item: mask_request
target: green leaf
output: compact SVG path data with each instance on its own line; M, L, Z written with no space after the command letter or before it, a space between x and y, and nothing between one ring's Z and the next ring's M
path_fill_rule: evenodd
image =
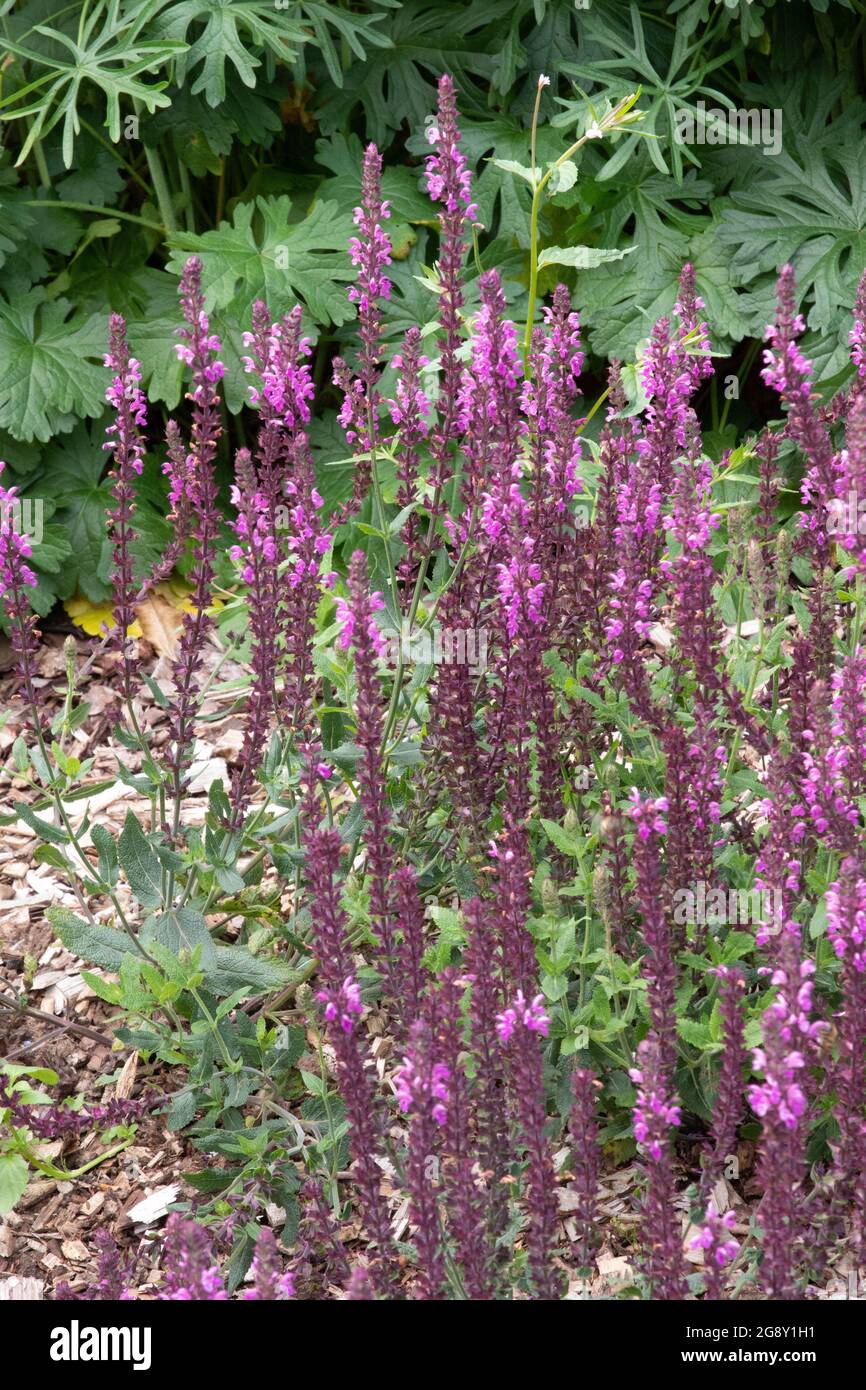
M37 847L34 856L34 861L39 864L49 864L66 872L72 867L69 860L55 845L44 844Z
M57 905L47 909L46 916L61 942L72 952L83 959L114 972L119 970L124 956L130 951L129 938L122 932L109 927L89 924L78 917L66 907Z
M9 304L0 300L0 424L16 438L27 441L37 439L44 441L73 428L76 416L98 416L104 408L105 372L88 359L99 359L105 349L105 321L98 317L69 316L72 306L64 298L48 302L44 288L36 288Z
M159 941L176 955L183 949L191 953L197 947L201 948L200 960L202 969L208 971L216 962L215 947L205 919L201 913L185 906L180 906L148 918L143 925L141 933L142 944L148 946L155 940Z
M489 79L494 70L498 45L494 42L481 43L479 31L489 24L490 12L486 5L458 7L453 4L431 4L429 0L406 0L388 22L389 47L369 54L365 63L352 63L325 95L317 116L325 134L348 128L358 103L364 107L364 124L368 137L382 147L388 143L389 134L406 122L412 131L423 130L427 118L436 110L436 79L440 73L450 73L460 94L461 109L483 113L487 103L487 88L475 78Z
M108 0L108 4L95 5L82 11L75 41L67 34L43 24L32 25L24 37L38 35L51 41L46 47L35 37L29 46L4 35L4 45L34 68L43 89L31 103L7 105L0 119L28 119L28 129L17 162L20 166L37 140L43 139L61 120L63 160L68 169L72 163L75 138L81 128L78 103L81 90L100 89L105 97L106 114L105 123L115 144L121 137L120 98L143 103L149 111L168 102L160 93L166 82L149 85L138 80L140 75L159 67L184 48L177 43L142 40L139 35L161 3L154 0L120 11L120 0Z
M575 302L590 326L593 346L598 353L633 359L637 343L648 337L657 318L670 313L677 298L679 275L686 260L694 264L698 292L706 303L705 317L712 326L713 347L719 351L746 335L749 325L736 294L737 278L731 269L729 252L721 246L704 217L685 219L681 213L673 220L675 209L667 197L677 186L656 174L637 188L623 191L621 199L605 219L601 234L605 241L616 241L628 219L634 218L634 229L630 236L638 253L623 265L603 265L592 275L577 278ZM683 189L699 187L688 174Z
M578 269L590 269L606 263L621 260L637 248L631 247L622 250L594 248L585 246L569 247L554 247L545 248L540 254L538 264L539 269L552 264L567 266Z
M168 1116L167 1126L170 1132L175 1132L184 1128L191 1123L195 1117L197 1109L197 1098L194 1090L185 1088L173 1097ZM216 1191L227 1185L228 1180L224 1176L222 1181L218 1186L208 1189L200 1185L197 1190L207 1190Z
M548 186L551 196L567 192L575 185L578 175L577 165L573 161L569 160L556 165Z
M279 115L279 102L284 92L279 83L260 82L255 93L232 84L223 103L216 107L209 106L201 94L194 95L187 86L170 88L171 106L143 123L141 136L149 145L159 145L164 138L170 138L177 156L197 177L220 172L220 157L229 154L236 138L244 145L256 144L267 150L284 128Z
M273 992L283 987L297 977L297 972L278 959L254 956L242 946L215 946L216 961L208 976L207 986L217 993L227 995L239 989L245 989L248 995Z
M677 1023L677 1029L680 1036L684 1038L687 1043L701 1049L706 1048L710 1042L709 1031L706 1023L686 1018L678 1018Z
M103 439L98 426L89 426L82 421L69 438L53 444L45 451L42 467L29 487L27 495L52 499L58 503L53 521L62 527L72 552L53 583L56 592L64 599L72 597L78 589L92 602L99 603L110 596L111 547L106 528L106 512L111 500L110 483L101 481L105 466L105 455L101 446Z
M159 860L132 811L128 811L118 844L119 860L128 880L131 891L139 902L146 907L158 907L162 905L162 878Z
M105 207L113 205L125 184L119 160L94 138L86 133L79 138L74 169L56 184L57 197L64 201L92 204Z
M14 802L14 809L19 817L28 825L46 842L53 845L66 845L69 841L69 837L65 831L53 825L34 813L26 803L20 802Z
M354 315L342 284L353 277L345 245L352 233L351 219L334 204L317 202L302 221L294 215L289 197L258 197L253 202L237 204L232 225L226 222L202 235L178 234L171 243L177 249L169 266L179 273L190 251L202 259L204 287L208 308L230 308L237 322L246 325L253 300L264 299L274 317L283 314L300 298L318 322L342 324Z
M514 174L523 179L532 186L541 176L541 169L533 169L515 160L495 158L489 162L506 172Z
M25 1077L39 1081L46 1085L52 1086L58 1084L59 1076L53 1069L44 1067L30 1067L8 1062L0 1061L0 1070L14 1080L21 1077Z
M819 901L811 918L809 924L809 935L810 939L814 940L826 934L827 930L827 914L826 899L822 897Z
M541 824L549 840L562 853L575 858L579 857L583 847L582 842L570 835L558 823L542 818Z
M634 124L638 134L621 134L612 141L604 141L606 159L599 177L610 181L633 161L649 159L662 174L673 173L678 182L682 180L684 161L700 164L697 148L678 139L677 111L692 113L698 95L717 97L720 103L733 104L706 83L705 61L700 40L691 41L683 25L671 23L669 33L658 37L656 29L646 29L638 4L630 4L627 17L624 7L594 6L581 15L582 44L578 62L563 64L564 74L578 78L579 97L562 103L565 110L554 118L554 124L586 130L595 118L581 89L593 83L592 106L612 105L627 92L640 88L642 119Z
M118 860L117 847L111 834L101 825L97 823L91 827L91 838L98 855L98 872L102 881L113 887L117 880L118 874Z
M81 974L82 978L88 986L98 997L113 1006L119 1005L123 998L123 992L119 984L108 981L90 971L82 970Z
M4 1214L12 1210L23 1194L27 1186L29 1174L28 1164L21 1154L11 1153L0 1154L0 1214Z
M190 89L194 95L203 92L212 108L220 105L239 82L249 89L255 87L261 60L254 50L263 50L269 57L269 67L275 61L291 67L303 46L313 40L319 47L332 80L339 82L342 76L341 65L330 31L335 30L359 60L366 56L365 43L387 45L388 38L373 28L383 17L352 13L320 0L293 0L290 13L268 0L181 0L161 16L156 32L189 48L177 61L178 80L183 83L186 72L201 68ZM196 39L188 46L187 39L191 24L196 26ZM234 78L227 79L226 63L234 69Z
M804 348L816 362L818 380L828 379L849 365L848 331L857 282L866 264L866 184L863 179L862 132L866 109L862 102L845 100L841 116L830 119L843 85L841 80L821 82L810 77L797 83L796 97L787 86L783 102L778 91L771 94L770 105L785 110L785 148L773 158L754 157L748 165L748 176L720 208L717 237L730 261L731 275L752 289L746 303L750 313L750 329L757 337L773 315L778 267L788 261L795 267L799 299L804 305L807 325L816 335L817 352L807 337ZM802 112L797 122L787 123L792 103Z

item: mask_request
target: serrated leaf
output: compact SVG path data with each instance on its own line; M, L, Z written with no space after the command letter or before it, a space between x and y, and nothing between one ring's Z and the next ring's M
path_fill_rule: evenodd
M808 327L817 335L821 350L817 373L819 380L831 377L848 365L847 333L858 280L866 264L866 191L862 163L862 129L866 109L862 102L846 102L841 117L829 119L840 90L840 82L797 84L804 112L798 126L786 122L793 93L785 93L785 148L772 158L755 157L749 166L749 176L720 207L717 235L730 260L732 274L753 289L743 305L749 310L751 331L760 337L764 323L773 317L777 271L784 262L793 263Z
M702 1049L706 1047L710 1041L708 1028L706 1023L686 1018L678 1018L677 1023L677 1032L691 1045Z
M214 944L205 919L201 913L182 905L146 919L141 932L142 945L148 946L154 941L159 941L177 956L182 949L190 953L198 946L201 951L200 960L202 969L207 972L215 964L216 958Z
M72 307L66 299L47 300L44 288L38 287L8 303L0 300L0 425L18 439L46 441L73 428L76 416L98 416L104 408L105 375L102 369L89 359L100 359L105 345L105 322L96 316L70 315Z
M561 852L571 857L578 857L583 847L581 841L568 834L563 828L555 822L542 818L541 823L546 835L553 845Z
M119 161L94 138L84 133L77 142L75 168L56 184L57 196L64 201L87 203L105 207L113 205L125 184Z
M106 455L102 447L104 437L100 424L88 425L82 421L68 438L53 443L45 450L42 466L29 486L26 496L47 498L57 503L52 522L62 529L71 552L51 582L60 599L72 601L77 589L92 604L102 604L110 595L111 547L106 526L106 513L111 503L110 481L105 477ZM134 543L138 574L153 566L168 536L165 525L148 496L143 483L136 511L136 527L146 529L148 539ZM90 630L97 633L106 616L103 612Z
M178 79L183 83L186 73L200 69L190 89L194 95L203 92L211 107L219 106L239 80L246 88L255 88L262 61L255 50L262 50L283 65L292 66L302 48L312 40L317 43L333 80L340 81L342 73L331 30L344 40L359 59L365 58L365 44L388 45L388 38L374 27L383 16L356 14L318 0L294 0L289 13L286 6L275 6L272 0L245 0L241 5L234 0L181 0L162 15L156 32L189 48L177 61ZM186 42L191 24L197 27L192 45ZM233 81L226 71L226 64L232 65Z
M129 810L118 843L118 856L133 895L144 907L158 907L162 905L162 883L161 868L156 854L144 833L134 813Z
M131 949L129 939L123 932L105 926L89 924L78 917L69 908L55 905L47 909L46 916L58 937L67 948L81 958L113 972L119 971L123 958Z
M208 975L208 988L219 994L227 995L239 989L245 989L249 995L272 992L281 988L297 977L297 972L281 961L271 958L254 956L242 946L215 946L216 961Z

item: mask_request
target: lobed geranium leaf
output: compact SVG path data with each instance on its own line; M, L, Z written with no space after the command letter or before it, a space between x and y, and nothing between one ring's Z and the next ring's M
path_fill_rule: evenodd
M0 424L19 440L48 440L73 428L77 416L96 416L103 410L104 372L94 363L104 352L105 321L95 315L85 317L76 313L70 318L73 307L66 299L49 301L43 288L37 288L9 303L0 300Z
M257 197L254 203L237 205L232 224L223 222L218 229L199 235L180 233L171 242L175 249L169 266L179 273L189 253L199 254L203 265L203 280L208 308L224 309L230 306L236 323L246 325L253 300L262 298L275 316L285 312L300 300L318 322L344 323L354 315L352 307L341 283L353 278L346 247L352 232L351 219L333 203L316 203L305 218L295 217L289 197Z

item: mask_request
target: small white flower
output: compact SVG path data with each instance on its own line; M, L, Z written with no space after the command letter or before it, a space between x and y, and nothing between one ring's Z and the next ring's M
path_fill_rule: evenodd
M550 85L551 78L544 74L540 74L538 80L538 87L542 88Z
M604 134L603 130L597 122L593 122L588 128L586 132L586 138L591 139L602 138Z

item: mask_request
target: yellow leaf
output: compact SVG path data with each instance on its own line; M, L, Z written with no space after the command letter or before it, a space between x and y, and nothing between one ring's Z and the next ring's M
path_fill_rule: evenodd
M157 585L154 589L136 609L137 620L130 625L126 636L138 639L144 637L151 643L160 655L173 656L183 613L195 612L191 586L174 574L170 579ZM64 607L69 617L90 636L102 636L115 627L112 609L108 603L94 604L80 593L65 602ZM224 600L214 599L208 611L214 614L224 605Z
M107 603L94 603L79 594L63 603L65 610L70 619L87 634L93 636L102 636L113 629L115 625L112 609ZM142 631L138 622L133 622L127 632L127 636L137 638L142 637Z

